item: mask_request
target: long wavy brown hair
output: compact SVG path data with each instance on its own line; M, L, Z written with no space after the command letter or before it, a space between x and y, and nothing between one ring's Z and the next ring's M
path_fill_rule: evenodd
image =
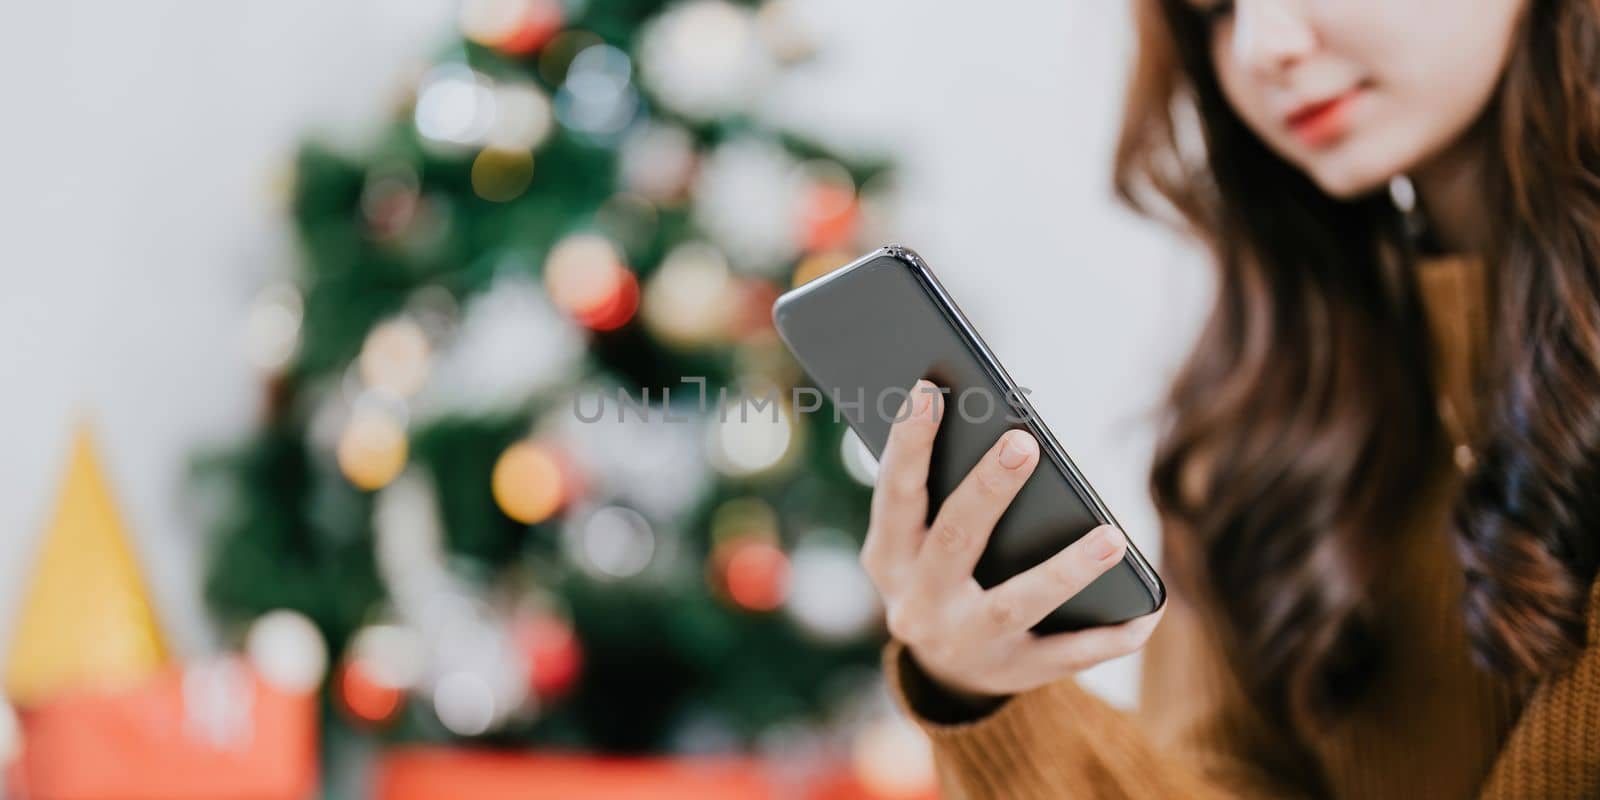
M1218 270L1216 302L1195 349L1171 389L1149 486L1169 532L1167 573L1180 589L1205 595L1221 617L1243 685L1272 716L1327 723L1364 687L1382 658L1368 592L1384 547L1448 450L1436 409L1429 340L1402 217L1385 191L1339 201L1270 150L1228 106L1212 69L1208 22L1184 0L1137 0L1139 40L1116 159L1116 191L1130 206L1196 234L1211 250ZM1491 219L1502 220L1488 251L1491 337L1474 448L1479 456L1452 508L1452 536L1466 575L1463 614L1476 662L1524 688L1566 668L1583 645L1586 593L1600 560L1600 1L1530 0L1497 91L1470 135L1483 149Z

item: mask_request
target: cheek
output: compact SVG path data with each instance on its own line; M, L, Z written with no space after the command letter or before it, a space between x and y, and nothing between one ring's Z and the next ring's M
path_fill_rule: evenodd
M1414 162L1435 154L1458 139L1487 106L1503 74L1514 40L1523 0L1482 0L1472 5L1472 13L1461 13L1459 0L1412 0L1404 3L1390 3L1376 13L1382 35L1365 39L1382 47L1368 57L1383 94L1385 115L1374 123L1393 126L1397 137L1410 141L1412 152L1401 154Z

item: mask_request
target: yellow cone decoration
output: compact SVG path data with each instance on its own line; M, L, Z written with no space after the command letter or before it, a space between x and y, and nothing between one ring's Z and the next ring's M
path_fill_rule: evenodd
M6 665L6 692L14 702L26 704L63 690L125 686L148 677L165 661L165 648L152 605L100 463L89 425L78 425L65 481L30 574Z

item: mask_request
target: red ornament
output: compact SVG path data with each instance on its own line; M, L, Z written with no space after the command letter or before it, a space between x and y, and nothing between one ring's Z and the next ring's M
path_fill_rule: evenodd
M591 310L577 312L575 315L579 323L595 331L610 331L619 328L632 319L638 309L640 300L640 289L637 279L631 270L618 266L618 276L612 293L601 303Z
M848 248L855 234L859 217L859 203L852 186L824 182L813 186L807 193L803 201L801 216L801 240L805 249L810 252L841 248Z
M757 537L746 536L730 540L718 546L713 554L714 575L720 578L721 589L732 603L747 610L764 612L774 610L780 606L787 595L789 580L789 561L787 555L775 544Z
M404 692L399 688L385 685L375 680L360 660L348 660L341 669L337 681L338 695L342 708L353 719L366 725L380 725L391 720L397 715L404 703Z
M513 55L526 55L537 51L560 31L565 21L562 5L558 0L534 0L526 5L513 28L495 47L501 51Z
M530 685L536 696L544 700L559 697L570 691L576 682L582 668L582 650L574 631L563 619L549 615L539 615L518 625L514 638L528 665Z

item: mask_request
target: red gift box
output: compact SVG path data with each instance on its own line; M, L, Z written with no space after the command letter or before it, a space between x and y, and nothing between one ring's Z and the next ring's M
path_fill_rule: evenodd
M23 750L7 776L9 796L29 800L304 800L315 794L317 781L317 712L315 695L287 693L265 682L239 659L227 659L187 668L167 668L142 685L123 691L70 693L18 710Z
M772 768L755 759L703 757L683 758L633 758L547 753L492 752L441 748L401 748L382 755L375 774L373 800L599 800L789 800L892 800L869 792L844 769L813 777L798 787L773 774ZM931 794L892 798L894 800L933 800Z

